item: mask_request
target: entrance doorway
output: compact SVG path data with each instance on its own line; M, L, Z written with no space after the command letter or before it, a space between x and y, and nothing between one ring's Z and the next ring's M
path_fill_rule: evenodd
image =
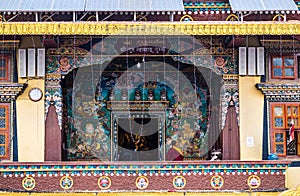
M157 115L151 116L149 114L145 115L141 114L136 114L130 117L126 116L125 116L124 112L122 116L118 115L114 117L114 122L113 139L112 153L114 161L159 161L163 160L164 148L163 136L163 132L164 125L162 125L162 120L161 115Z
M117 134L118 142L118 161L155 161L159 160L158 139L158 119L154 118L153 119L149 118L135 118L131 119L125 118L119 118L118 121L118 130ZM153 121L151 126L145 126L145 123L149 122Z

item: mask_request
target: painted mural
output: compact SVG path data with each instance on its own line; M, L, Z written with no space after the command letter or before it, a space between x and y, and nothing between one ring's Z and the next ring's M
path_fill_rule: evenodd
M168 150L175 149L183 159L207 159L207 154L210 149L208 138L212 129L221 130L217 123L211 126L212 121L218 122L219 114L212 114L220 109L220 103L222 79L214 79L225 73L233 74L237 73L233 50L228 49L225 51L220 40L183 38L159 37L124 37L74 38L60 39L60 48L51 49L47 50L47 74L61 74L61 89L54 90L46 85L46 93L59 94L62 99L61 114L57 116L63 116L60 121L62 125L65 155L64 160L87 160L91 159L106 160L114 160L112 157L115 145L118 141L127 138L119 138L116 126L117 119L111 117L115 115L127 113L128 118L132 117L131 114L162 113L161 124L157 128L157 142L164 143L162 152L163 156L162 160L167 160ZM135 134L127 134L129 143L141 142L145 135ZM126 132L132 133L132 129ZM214 43L217 47L213 47Z

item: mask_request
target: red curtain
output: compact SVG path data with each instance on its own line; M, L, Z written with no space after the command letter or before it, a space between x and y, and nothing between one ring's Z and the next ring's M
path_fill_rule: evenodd
M45 161L61 161L62 157L61 150L61 133L60 128L58 122L58 117L56 111L56 109L54 105L50 105L48 109L48 112L46 120L45 135Z
M228 110L226 118L225 127L224 127L222 136L223 138L223 154L222 156L223 160L239 160L240 158L240 138L239 129L237 121L237 117L235 109L236 108L232 105L228 107Z

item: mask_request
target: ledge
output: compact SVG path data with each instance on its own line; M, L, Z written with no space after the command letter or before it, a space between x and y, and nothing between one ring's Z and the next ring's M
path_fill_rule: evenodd
M118 192L175 192L184 192L188 193L197 192L225 192L229 193L233 191L246 192L252 189L257 192L262 191L281 191L286 190L285 183L286 170L290 164L290 161L201 161L191 162L187 161L179 162L104 162L53 162L31 163L22 163L16 162L0 164L0 191L6 190L11 192L26 191L49 193L55 193L68 191L75 192L96 192L105 191L117 193Z

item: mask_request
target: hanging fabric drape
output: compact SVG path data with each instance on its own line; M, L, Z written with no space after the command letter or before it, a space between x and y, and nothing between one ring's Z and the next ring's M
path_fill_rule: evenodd
M51 104L48 109L48 112L45 124L46 129L45 132L45 161L61 161L61 133L59 125L55 106Z
M225 126L222 133L223 143L223 160L239 160L240 158L240 139L239 128L237 122L237 118L234 105L229 105L226 119Z

